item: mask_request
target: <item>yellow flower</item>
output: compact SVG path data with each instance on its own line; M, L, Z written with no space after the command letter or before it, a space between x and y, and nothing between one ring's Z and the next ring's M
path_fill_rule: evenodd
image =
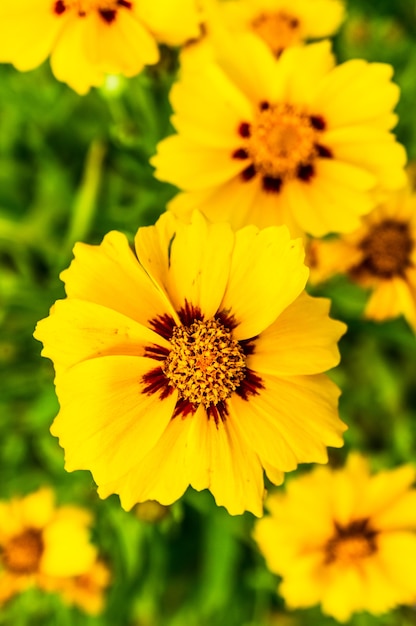
M311 241L309 254L312 266L311 277L313 282L319 282L327 279L336 274L344 273L354 282L372 291L365 310L366 317L379 321L403 315L416 332L416 195L406 189L388 194L377 208L364 218L361 226L357 231L339 238L326 241Z
M0 62L12 62L17 69L24 71L38 67L50 54L52 70L57 79L65 82L80 94L84 94L93 86L101 86L107 73L115 74L120 73L129 77L139 73L144 65L157 63L159 56L157 41L176 46L199 34L199 14L194 0L159 0L155 2L148 0L21 0L17 2L0 2Z
M289 608L307 607L320 603L324 613L331 615L339 621L347 621L354 612L366 610L377 615L390 610L398 604L414 603L416 591L416 491L411 487L415 477L415 470L408 465L370 475L368 464L361 456L350 455L346 468L335 471L325 468L316 468L310 473L289 481L286 493L271 494L266 503L271 515L257 521L254 535L270 569L283 578L279 590Z
M344 3L339 0L232 0L228 2L218 2L218 8L231 32L244 31L252 31L264 41L277 57L287 47L298 44L307 39L316 39L333 35L339 27L344 17Z
M66 470L91 469L101 497L118 492L124 509L150 499L167 505L180 498L189 485L198 490L210 489L217 502L235 515L247 510L261 516L264 487L263 467L274 484L282 482L282 472L293 470L299 462L327 462L326 445L341 446L344 426L338 419L336 407L339 390L322 372L336 365L339 359L336 342L346 327L328 318L329 301L311 298L303 292L308 273L304 263L301 241L291 241L286 227L259 230L253 226L234 233L228 224L210 224L196 211L190 225L177 222L171 213L164 214L154 226L139 229L135 241L136 257L123 234L111 231L99 246L76 244L74 262L62 275L68 298L55 304L49 317L39 323L34 336L45 343L43 354L55 362L56 387L61 409L51 429L66 452Z
M0 601L5 601L16 593L34 585L45 589L50 578L58 578L82 575L92 566L96 557L96 549L90 544L89 535L90 515L85 509L69 506L55 507L53 492L49 489L45 488L27 496L0 503Z
M87 571L82 574L76 576L61 578L49 578L43 586L46 590L58 593L66 604L71 605L75 605L85 612L92 615L97 615L102 612L104 605L104 599L105 591L110 582L110 572L107 566L98 558Z
M387 188L398 188L404 184L405 150L388 130L397 122L392 111L400 91L391 81L392 69L389 65L352 60L335 67L329 41L289 48L277 60L262 41L251 35L237 35L232 38L233 50L221 50L219 63L205 61L196 72L192 63L185 63L180 81L172 88L171 99L175 114L171 120L179 133L162 141L152 161L158 178L174 184L184 191L170 203L171 211L186 219L193 208L200 208L212 221L227 220L236 228L252 222L261 228L270 225L287 224L293 236L305 231L319 237L329 232L350 232L359 225L359 217L373 209L374 200L370 192L379 181Z

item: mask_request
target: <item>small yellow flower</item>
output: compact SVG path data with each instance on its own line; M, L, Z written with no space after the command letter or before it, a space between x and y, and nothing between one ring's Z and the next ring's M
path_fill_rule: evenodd
M389 65L352 60L335 67L329 41L286 49L278 60L258 38L248 34L233 37L230 43L218 47L218 62L210 62L208 53L196 72L195 63L184 63L180 81L172 88L173 123L178 133L162 141L152 161L158 178L174 184L184 191L170 203L170 209L180 217L187 219L194 208L199 208L213 221L228 220L235 229L252 222L261 228L270 225L287 224L293 236L305 231L317 237L330 232L350 232L359 226L361 215L368 213L375 206L372 191L379 182L387 188L398 188L404 184L405 151L389 131L397 121L392 111L400 91L391 81L392 69Z
M98 615L104 609L105 592L110 583L110 571L103 561L97 559L85 573L76 576L61 578L50 578L44 582L44 588L49 591L58 593L66 604L76 606L86 613L93 615Z
M0 601L4 602L16 593L34 585L46 589L50 578L59 579L81 575L88 571L96 559L96 548L90 544L89 536L90 514L85 510L77 507L63 506L55 508L53 491L45 488L27 496L0 503Z
M326 241L312 241L309 247L312 282L319 282L341 273L346 274L350 280L370 290L371 294L365 310L366 317L380 321L403 315L416 332L416 195L407 189L388 194L377 208L364 218L361 226L357 231L339 238Z
M159 0L155 3L151 0L21 0L17 2L0 2L0 62L11 62L18 70L25 71L38 67L50 54L52 70L57 79L66 83L81 95L87 93L91 86L102 85L106 74L122 74L129 77L138 74L145 65L157 63L159 56L157 42L178 45L199 34L199 14L194 0Z
M263 40L278 57L286 47L298 44L308 39L317 39L333 35L339 27L344 17L344 3L340 0L231 0L227 2L218 2L218 8L231 32L246 31L252 31Z
M180 498L189 485L198 490L210 489L217 502L235 515L247 510L261 516L264 490L263 469L276 485L300 462L327 462L326 445L341 446L344 426L337 416L338 388L322 373L337 364L339 357L336 343L346 327L328 318L329 301L309 297L303 292L308 273L300 240L291 241L286 227L264 229L248 227L234 234L228 224L210 224L196 211L190 225L179 222L168 212L154 226L138 229L133 253L124 234L110 232L99 246L76 244L74 262L62 275L68 298L56 302L49 317L39 323L34 336L44 343L43 355L53 359L56 372L56 388L61 408L52 428L66 452L66 470L91 469L102 498L117 492L125 509L150 499L168 505Z
M327 468L317 468L307 474L289 481L286 492L269 495L267 503L270 515L257 522L254 535L270 569L283 578L279 591L290 609L308 607L320 603L324 613L331 615L341 622L347 621L353 613L365 610L377 615L388 611L399 604L414 604L416 593L416 490L411 488L415 478L415 469L408 465L370 475L368 464L361 456L352 454L344 470L331 471Z

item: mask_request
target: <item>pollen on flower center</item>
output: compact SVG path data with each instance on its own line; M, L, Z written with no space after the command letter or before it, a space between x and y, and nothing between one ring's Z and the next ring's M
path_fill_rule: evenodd
M1 556L1 560L4 567L10 571L19 574L27 574L36 572L38 568L43 549L43 544L40 532L33 529L29 529L21 534L10 539L3 548Z
M196 406L202 404L206 407L220 403L230 397L231 393L238 388L245 376L246 364L244 352L240 345L232 336L231 331L215 318L207 321L198 320L193 322L190 326L181 326L175 327L171 340L171 350L163 365L163 372L170 384L178 390L181 398Z
M270 13L263 13L254 19L251 24L252 28L259 37L261 37L276 55L280 55L283 50L288 47L299 43L302 39L302 34L299 20L295 17L283 11Z
M259 109L255 119L250 128L250 135L247 140L247 152L251 157L256 170L267 176L284 180L296 177L300 167L311 163L318 154L317 147L320 132L313 123L313 118L303 112L301 108L294 105L283 103L273 104Z
M336 530L335 534L328 542L325 550L327 563L337 562L346 565L350 565L358 562L362 559L370 556L377 550L376 540L377 532L370 528L367 519L357 520L344 527L336 524Z
M360 246L364 253L364 260L363 264L368 271L377 276L388 278L397 275L402 275L405 269L411 265L410 256L414 245L410 233L408 224L390 219L377 224L366 238L362 241Z

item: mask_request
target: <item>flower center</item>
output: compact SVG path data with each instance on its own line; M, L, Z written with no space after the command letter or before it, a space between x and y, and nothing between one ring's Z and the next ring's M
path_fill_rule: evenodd
M175 327L171 340L171 350L162 367L164 374L168 380L170 385L178 389L181 398L196 406L202 404L206 407L217 404L229 398L232 392L237 389L245 377L246 362L243 350L237 341L233 339L231 331L225 327L216 318L206 321L197 320L189 326L181 326Z
M336 524L336 530L335 534L328 542L326 546L326 563L337 562L346 565L352 565L370 556L377 550L376 539L377 532L369 528L368 519L363 520L356 520L345 527L340 526Z
M111 23L116 18L117 10L123 7L128 9L132 9L133 2L125 0L57 0L54 4L54 13L60 15L64 13L68 10L73 10L77 12L80 17L85 17L90 11L98 11L101 16L106 22Z
M33 529L29 529L21 534L9 540L4 547L2 551L1 559L5 568L17 574L27 574L36 572L43 552L43 544L40 532Z
M295 17L282 11L275 13L263 13L252 21L252 27L256 34L261 37L278 57L284 49L298 43L302 40L302 37L299 20Z
M250 128L250 135L247 140L247 149L256 169L264 175L283 180L294 178L298 175L299 167L306 164L310 164L318 154L316 147L319 137L319 131L314 127L310 116L304 113L301 108L291 104L279 103L259 110Z
M389 219L375 226L367 237L361 242L360 246L364 253L364 260L362 265L371 273L382 278L390 278L396 275L403 275L405 269L411 265L411 261L410 257L414 243L411 237L408 224L401 222Z

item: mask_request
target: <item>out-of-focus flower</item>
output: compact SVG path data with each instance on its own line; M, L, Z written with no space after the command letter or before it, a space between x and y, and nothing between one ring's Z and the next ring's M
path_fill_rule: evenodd
M174 184L183 190L170 204L170 210L186 220L193 208L199 208L213 221L228 220L235 229L252 222L261 228L273 224L287 224L292 234L306 232L319 237L329 232L350 232L359 226L360 218L374 207L373 189L380 182L387 188L398 188L405 183L404 165L406 158L404 149L389 131L397 121L392 111L400 92L391 81L392 69L389 65L352 60L335 67L329 41L286 49L277 60L265 44L252 35L235 35L230 43L218 45L218 63L210 61L207 53L205 63L199 63L198 72L190 60L184 64L180 81L172 88L171 99L174 110L173 123L178 133L162 141L152 161L158 178Z
M339 27L344 17L344 3L340 0L231 0L227 2L218 2L218 11L223 18L231 33L241 31L252 31L263 40L277 56L286 48L300 43L308 39L317 39L333 35Z
M276 485L300 462L327 462L326 445L341 446L344 426L337 416L338 388L322 373L338 363L337 341L346 326L328 318L329 301L308 297L303 290L308 276L301 241L291 241L286 227L259 230L253 226L234 233L228 224L210 224L196 211L189 226L176 220L171 212L162 216L155 226L139 229L135 242L136 257L123 234L110 232L99 246L76 244L74 262L62 275L68 298L55 304L49 317L39 323L34 336L44 343L43 355L53 359L56 372L56 388L61 408L52 428L66 452L66 470L91 469L102 498L117 492L125 509L148 499L167 505L178 499L190 484L197 490L210 489L219 505L224 505L232 515L248 510L261 516L264 490L263 469Z
M4 602L16 593L34 585L43 588L48 588L48 579L79 576L89 571L95 561L97 552L89 538L90 514L84 509L72 506L55 507L52 489L44 488L25 497L0 502L0 601Z
M50 54L52 70L57 79L67 83L80 94L84 94L93 86L98 86L103 83L106 74L122 74L129 77L138 74L146 64L154 64L159 60L158 41L176 46L199 34L199 15L195 0L159 0L155 3L151 0L21 0L17 2L0 2L0 62L9 62L22 72L39 66Z
M138 518L142 521L146 522L155 523L159 522L164 519L169 515L170 511L170 507L165 506L156 501L150 500L138 504L135 508L135 512Z
M361 227L355 232L335 239L320 241L312 241L309 245L309 256L311 263L311 282L321 282L337 274L346 274L350 280L372 291L364 313L368 318L381 321L403 315L416 332L416 195L406 189L388 194L377 208L364 218Z
M274 493L267 499L267 506L271 514L256 523L254 535L270 569L283 577L279 590L289 608L307 607L320 603L323 611L341 621L347 621L354 612L366 610L377 615L389 610L399 604L413 604L416 596L416 491L411 487L415 477L415 469L407 465L394 470L387 470L371 476L366 459L354 454L349 459L345 469L335 471L325 468L316 468L311 472L288 482L286 493Z
M86 613L93 615L97 615L102 612L104 606L105 594L111 578L110 571L106 565L102 560L97 559L88 570L81 574L76 576L61 578L49 578L44 581L44 588L50 591L58 593L66 604L76 606Z

